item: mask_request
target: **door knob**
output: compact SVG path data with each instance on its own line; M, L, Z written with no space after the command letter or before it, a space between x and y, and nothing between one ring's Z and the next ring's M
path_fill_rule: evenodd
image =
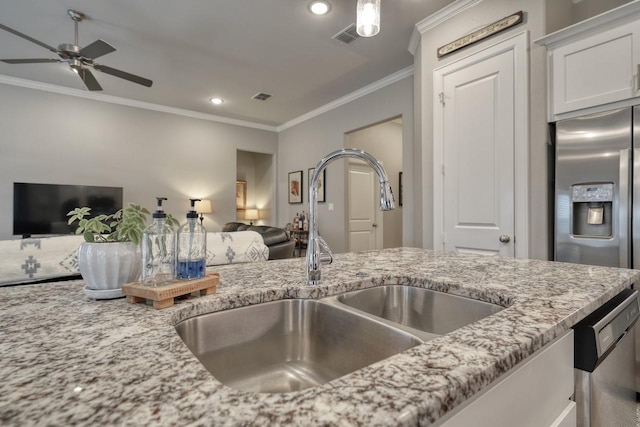
M511 239L509 235L504 234L499 237L499 241L502 243L506 243L510 242Z
M373 222L372 227L376 228L374 227L377 227L377 225L378 224L374 223Z

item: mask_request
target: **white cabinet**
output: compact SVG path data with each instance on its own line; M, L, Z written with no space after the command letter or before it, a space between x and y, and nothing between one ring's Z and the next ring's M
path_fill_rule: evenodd
M536 43L547 47L548 61L548 71L549 121L553 121L566 117L566 113L626 101L629 105L640 100L635 98L640 97L640 2L634 2L539 39ZM607 108L614 108L618 105L611 105Z
M640 22L633 22L577 41L553 50L550 55L553 105L553 113L558 114L631 98L638 95L637 74L637 66L640 62Z
M574 392L574 335L572 330L550 344L549 344L522 362L496 381L485 390L435 424L441 427L509 427L513 426L526 427L538 427L542 426L559 427L576 427L576 405L570 399Z

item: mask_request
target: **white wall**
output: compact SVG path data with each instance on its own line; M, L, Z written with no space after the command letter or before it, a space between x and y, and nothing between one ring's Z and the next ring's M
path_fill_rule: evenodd
M383 231L383 248L402 247L402 216L403 208L399 204L399 174L402 170L403 163L402 152L402 125L391 121L379 124L347 134L347 139L349 147L361 149L371 154L382 163L388 175L389 182L396 198L396 208L390 211L386 211L382 213Z
M546 213L548 208L547 173L546 77L546 55L544 49L536 45L532 42L545 34L545 0L485 0L422 34L419 47L420 53L415 59L421 63L415 68L421 70L414 76L419 81L415 87L421 87L415 98L420 99L419 116L415 119L420 121L419 132L422 143L422 181L424 198L422 202L423 210L423 247L433 247L433 217L432 213L433 177L432 157L433 145L433 70L476 52L524 30L529 30L529 124L529 258L548 259L548 238L550 225ZM436 55L437 48L466 34L520 10L525 12L524 23L493 37L440 59Z
M280 132L278 144L278 175L277 179L278 197L278 225L283 226L292 220L296 212L308 211L308 187L307 169L315 166L322 157L332 151L344 148L345 133L399 116L403 118L403 153L406 202L403 208L403 245L412 246L416 244L414 237L414 228L415 209L420 209L409 196L414 190L413 96L413 78L408 77L374 92L328 112ZM345 166L344 161L338 160L327 167L326 197L327 203L318 204L318 221L320 233L335 253L345 252L347 245L346 241ZM304 182L304 204L289 204L287 195L288 172L303 170ZM333 211L327 210L331 203L335 206Z
M124 187L124 201L139 203L151 210L155 205L155 195L168 196L167 211L175 215L182 221L188 207L188 198L195 197L212 200L213 213L205 216L204 226L209 230L218 231L224 223L235 219L236 149L275 155L277 147L277 133L123 106L30 89L0 84L0 202L0 239L12 238L12 218L13 182L24 182L116 186Z

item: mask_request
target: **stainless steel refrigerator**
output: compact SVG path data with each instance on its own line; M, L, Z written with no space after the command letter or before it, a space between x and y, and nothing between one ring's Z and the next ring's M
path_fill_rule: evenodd
M556 127L555 219L555 257L557 261L630 268L640 266L640 209L640 107L630 107L557 122ZM638 183L634 186L634 176Z
M555 232L554 247L556 260L576 263L640 269L640 105L556 122L555 203ZM636 327L635 332L629 335L635 342L636 363L626 362L615 367L602 381L601 394L591 399L601 407L624 407L625 413L631 411L635 414L635 394L628 383L619 378L633 379L634 371L636 375L636 391L640 391L640 329Z

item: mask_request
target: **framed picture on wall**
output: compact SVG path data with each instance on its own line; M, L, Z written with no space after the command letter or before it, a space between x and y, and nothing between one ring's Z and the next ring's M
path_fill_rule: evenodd
M324 169L321 176L318 181L317 194L318 194L317 201L321 203L326 201L326 169ZM309 168L308 173L309 184L316 168Z
M291 204L299 204L303 203L303 173L301 169L300 171L290 172L288 175L289 190L288 201Z
M246 201L247 185L247 181L236 181L236 210L246 210Z

